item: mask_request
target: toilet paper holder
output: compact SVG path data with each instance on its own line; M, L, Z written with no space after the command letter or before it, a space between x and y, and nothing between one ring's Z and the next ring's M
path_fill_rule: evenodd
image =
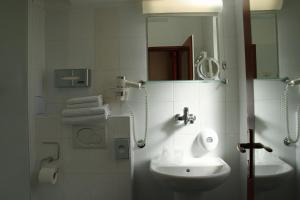
M56 155L55 157L51 156L46 157L41 160L40 163L40 168L42 167L44 163L48 163L47 164L60 160L60 144L57 142L53 142L45 141L47 142L42 142L42 144L47 145L55 145L57 150L56 151Z

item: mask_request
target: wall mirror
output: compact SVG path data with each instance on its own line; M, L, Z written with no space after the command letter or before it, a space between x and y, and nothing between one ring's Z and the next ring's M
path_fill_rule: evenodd
M278 46L278 41L277 20L277 16L275 12L258 12L252 11L251 14L252 41L256 46L257 71L257 79L275 79L279 78L279 69Z
M151 16L147 18L147 38L148 60L148 81L155 81L178 80L200 80L207 79L214 80L219 79L220 64L219 59L218 16Z
M299 53L299 31L299 19L297 15L299 7L296 0L291 0L285 2L283 7L275 10L263 11L251 11L252 41L256 46L257 68L257 79L283 79L287 77L291 79L299 77L299 65L298 61Z

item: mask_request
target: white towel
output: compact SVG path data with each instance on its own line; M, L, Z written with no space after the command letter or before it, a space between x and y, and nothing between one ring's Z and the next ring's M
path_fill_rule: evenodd
M64 117L63 120L62 120L64 124L72 125L76 125L91 124L102 122L103 122L109 117L105 115L93 115L95 116L90 116L74 117Z
M67 104L66 108L67 107L69 109L85 108L98 107L103 105L102 103L96 102L91 102L93 103L88 103L72 104Z
M62 112L62 116L65 117L74 117L85 116L102 115L100 114L106 115L106 116L110 114L110 112L109 105L107 104L103 106L102 106L87 108L69 109L64 109Z
M84 97L72 98L67 100L67 104L71 104L70 105L74 104L89 103L95 102L99 102L99 104L103 104L103 99L102 95L97 95L99 96L90 96Z

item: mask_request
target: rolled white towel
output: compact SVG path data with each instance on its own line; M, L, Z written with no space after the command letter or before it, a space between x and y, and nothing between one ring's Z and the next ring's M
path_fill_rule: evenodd
M99 96L92 96L82 97L72 98L67 100L67 104L73 105L74 104L90 103L97 102L100 104L103 104L103 99L102 95L97 95Z
M85 108L89 108L102 106L103 105L101 102L101 104L98 102L90 102L92 103L88 103L72 104L67 104L66 108L67 107L69 109Z
M62 121L63 121L64 124L73 125L78 125L89 124L93 124L101 122L105 122L103 121L107 120L108 116L103 114L103 115L86 116L76 117L64 117Z
M105 105L96 107L85 108L69 109L64 109L62 112L62 116L65 117L74 117L85 116L102 115L100 114L106 115L106 116L110 114L110 109L108 104Z

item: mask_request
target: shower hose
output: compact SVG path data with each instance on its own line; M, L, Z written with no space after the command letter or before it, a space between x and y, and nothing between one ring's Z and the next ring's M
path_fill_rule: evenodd
M293 144L297 143L299 139L300 127L300 107L298 104L297 108L297 112L296 110L297 115L296 120L296 137L294 138L292 138L290 128L289 111L289 85L286 85L284 92L283 101L283 105L284 111L283 113L286 120L286 121L287 138L286 139L289 144Z
M134 142L136 145L136 146L140 148L144 148L146 144L148 129L148 92L147 92L146 88L142 87L144 88L140 88L143 90L145 97L145 124L144 135L142 139L138 139L137 134L136 136L135 125L135 117L133 112L131 108L127 102L126 104L129 109L130 114L132 118L133 137Z

